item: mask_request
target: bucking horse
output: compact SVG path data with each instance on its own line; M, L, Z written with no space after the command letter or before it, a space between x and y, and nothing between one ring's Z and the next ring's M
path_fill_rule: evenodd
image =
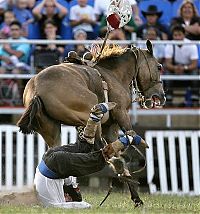
M49 147L61 145L61 124L79 127L80 126L85 126L91 109L94 105L105 101L105 91L107 89L108 101L117 103L116 107L111 111L108 120L102 126L102 135L107 142L113 142L118 136L118 132L120 128L128 132L133 130L132 124L129 114L129 110L131 106L131 85L134 84L135 88L139 91L143 98L143 104L146 108L150 108L156 105L164 105L165 101L165 96L162 83L160 79L160 74L162 67L153 55L153 50L151 42L148 39L146 43L147 49L140 49L132 45L131 47L121 47L117 45L106 45L97 63L92 66L88 66L87 63L63 63L51 66L45 69L30 79L25 88L23 96L23 101L26 109L17 124L22 132L26 134L37 132L42 135ZM137 195L130 181L128 185L131 191L132 200L136 203ZM96 143L96 149L102 148L103 145ZM107 88L103 87L103 82L106 83ZM94 55L93 60L98 57Z

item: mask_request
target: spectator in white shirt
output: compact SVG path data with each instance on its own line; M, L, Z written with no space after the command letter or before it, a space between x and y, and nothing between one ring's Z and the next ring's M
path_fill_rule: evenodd
M165 51L165 65L166 69L165 74L188 75L197 74L198 58L198 50L196 45L190 44L172 45L170 44L166 46ZM186 96L185 105L191 107L192 105L195 106L197 102L198 104L199 102L199 90L198 81L177 81L175 80L171 81L165 81L166 86L167 90L167 103L171 101L173 97L173 88L182 88L186 90L186 95L188 91L192 91L189 93L191 94L189 99L188 96ZM173 40L178 40L184 42L190 42L190 40L186 39L185 36L185 31L184 27L180 25L177 25L172 28L172 34ZM188 99L190 100L192 101L188 101Z
M96 21L93 7L87 4L87 0L78 0L78 4L71 7L70 11L70 15L69 17L70 21L70 25L72 26L73 33L74 33L78 30L84 30L87 34L87 38L90 39L95 39L96 36L94 32L93 28L96 24Z

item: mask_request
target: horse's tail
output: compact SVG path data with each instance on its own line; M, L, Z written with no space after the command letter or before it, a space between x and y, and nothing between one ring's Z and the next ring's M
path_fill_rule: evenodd
M40 127L40 125L38 120L36 116L36 114L42 111L43 104L40 97L38 96L34 96L25 112L23 114L17 123L17 127L18 125L20 128L19 132L20 130L23 134L27 134L34 133L36 131L36 127Z

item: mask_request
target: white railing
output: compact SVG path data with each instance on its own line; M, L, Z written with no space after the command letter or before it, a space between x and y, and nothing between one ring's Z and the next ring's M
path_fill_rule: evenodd
M186 115L191 115L199 117L200 115L200 108L194 109L194 108L172 109L158 109L160 108L154 109L148 109L150 110L138 108L133 105L133 107L131 111L130 112L130 116L131 116L133 120L133 124L136 124L138 121L138 116L140 115L153 116L151 115L159 116L161 115L166 116L166 127L168 127L168 128L172 126L172 116L176 116L177 115L181 116ZM0 114L17 114L21 115L25 110L25 108L21 107L0 107Z
M43 139L39 134L29 135L25 135L19 132L19 127L12 125L0 125L0 192L3 191L13 190L14 191L20 191L24 189L28 189L33 187L33 183L35 168L41 160L44 153L46 149L46 146ZM62 144L73 143L76 141L76 131L74 127L62 126L62 134L61 136Z
M200 131L147 131L145 134L145 138L150 148L146 150L147 166L147 180L149 185L150 193L175 194L179 194L200 195L200 156L199 152L200 146Z
M18 43L18 44L22 43L31 44L45 44L43 45L50 44L61 44L65 45L72 44L83 44L87 45L92 44L99 44L103 43L103 40L63 40L48 40L36 39L28 40L30 39L24 40L10 40L2 39L0 40L1 44L11 43L10 44L14 43ZM200 39L199 41L195 40L191 41L170 40L152 40L154 41L150 41L154 44L164 44L162 45L169 44L180 44L189 45L193 44L200 45ZM110 44L129 45L134 43L136 45L141 44L145 44L146 42L146 40L109 40L106 42Z
M164 80L178 80L182 81L187 80L200 80L200 75L180 75L182 76L178 75L161 75L161 79ZM36 75L33 74L0 74L0 79L29 79L33 77L34 76Z

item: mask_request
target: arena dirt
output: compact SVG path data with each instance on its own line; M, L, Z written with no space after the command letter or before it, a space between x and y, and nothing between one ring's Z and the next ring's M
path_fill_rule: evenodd
M0 199L0 205L6 204L17 205L39 205L39 203L37 199L36 195L34 191L29 191L31 192L14 193L9 193L11 194L5 193L7 194L1 194Z

